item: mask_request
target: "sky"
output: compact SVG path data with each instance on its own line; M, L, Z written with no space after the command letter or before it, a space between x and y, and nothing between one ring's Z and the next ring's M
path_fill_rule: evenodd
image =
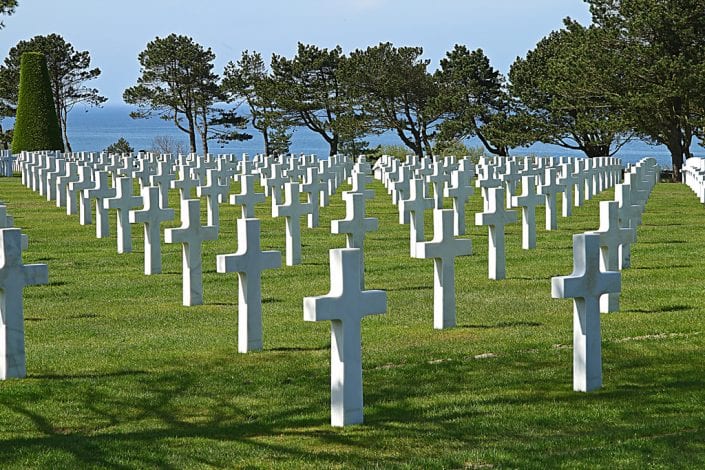
M581 0L260 0L244 2L237 0L123 0L119 1L85 0L20 0L15 15L2 18L6 28L0 30L0 52L4 58L11 47L36 35L60 34L78 50L89 50L93 65L102 69L101 77L89 83L110 100L107 104L122 104L122 90L135 84L140 72L137 57L149 41L173 33L191 36L197 42L216 53L215 72L221 74L226 62L237 60L243 50L258 51L268 58L272 53L292 57L299 42L330 48L340 45L346 52L388 41L397 46L422 46L434 70L439 60L456 44L466 44L470 49L482 48L494 67L506 74L517 56L524 56L542 37L561 27L563 18L569 16L586 25L590 22L588 6Z

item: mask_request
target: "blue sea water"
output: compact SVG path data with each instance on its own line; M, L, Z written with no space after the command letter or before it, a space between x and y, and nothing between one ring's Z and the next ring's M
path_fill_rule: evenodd
M186 134L176 128L172 122L153 117L148 119L132 119L129 114L133 107L115 104L97 108L83 108L78 106L70 112L68 126L69 139L74 151L99 151L123 137L137 150L148 150L153 148L153 139L158 136L168 136L181 143L188 150L188 140ZM616 155L625 163L633 163L647 156L654 157L662 168L671 168L670 154L664 145L654 146L642 141L633 141L624 146ZM305 128L297 128L293 134L291 152L296 153L316 154L320 156L328 156L328 145L319 135ZM209 143L210 153L247 154L252 155L263 152L263 141L260 134L254 128L247 131L254 136L251 140L240 142L231 142L224 145L214 141ZM513 149L510 153L514 155L533 154L543 156L583 156L582 152L567 149L549 144L537 143L529 147ZM374 146L380 144L398 145L402 143L395 133L389 132L379 136L370 136L367 140ZM705 148L695 143L691 149L695 155L705 157ZM479 139L469 139L467 144L471 146L481 146ZM2 120L3 128L12 127L12 119Z

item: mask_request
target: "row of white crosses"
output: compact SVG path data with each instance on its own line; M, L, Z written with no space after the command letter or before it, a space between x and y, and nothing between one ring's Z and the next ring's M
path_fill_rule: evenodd
M165 243L182 243L183 285L183 305L196 305L202 303L202 273L200 257L201 245L204 241L216 239L219 229L219 203L226 201L231 178L242 179L242 192L231 197L229 202L242 205L244 213L253 214L254 206L262 196L254 193L253 179L257 174L274 176L262 178L264 185L271 190L273 215L286 218L286 254L287 266L301 263L300 217L307 214L309 227L318 226L318 207L327 205L330 196L344 180L352 166L349 160L338 155L320 163L312 156L282 156L278 162L272 157L257 156L252 161L245 158L237 165L232 156L178 156L145 154L120 156L88 153L61 155L44 153L25 153L20 156L23 182L29 187L57 201L57 206L66 206L68 215L76 213L76 203L80 208L80 223L86 225L92 223L90 200L96 200L96 234L98 238L109 236L107 209L115 209L117 218L117 253L129 253L132 249L130 223L143 223L145 232L145 274L161 273L160 223L173 220L175 212L167 207L169 189L179 189L182 227L165 231ZM192 198L194 188L197 196L206 200L208 223L202 227L199 221L200 203ZM133 196L133 180L138 180L142 196ZM299 190L308 193L308 203L299 202ZM282 188L287 200L280 198ZM303 183L299 183L299 176L304 176ZM107 183L110 176L112 187Z
M536 230L535 215L536 207L544 205L546 213L546 230L555 230L557 226L557 197L562 195L562 217L571 216L573 205L580 206L586 200L617 183L621 175L621 165L618 159L605 157L593 159L508 157L482 158L476 167L467 158L457 161L453 156L435 161L429 157L407 156L404 162L389 156L384 156L375 164L375 177L381 180L392 196L392 202L399 206L399 222L410 225L410 255L416 256L417 243L424 241L424 212L429 209L442 209L444 196L452 199L454 236L465 234L465 204L475 191L472 184L476 172L475 185L482 193L484 211L475 215L475 224L488 226L489 240L488 275L490 279L504 279L506 275L506 260L504 248L505 226L517 221L516 211L506 209L522 208L522 248L533 249L536 245ZM522 194L515 194L518 180L522 182Z
M682 176L683 183L687 185L696 195L701 203L705 204L705 159L698 157L691 157L686 160L685 164L682 168Z
M647 157L628 170L625 176L625 183L616 185L616 201L600 201L600 226L598 231L573 235L573 271L569 276L553 277L552 282L552 297L557 298L573 298L573 328L574 332L573 377L573 387L575 391L587 392L600 388L602 384L600 313L619 311L619 294L621 290L621 269L629 267L620 258L620 248L624 249L636 240L636 228L640 223L643 210L649 195L658 178L658 168L654 159Z
M24 265L22 261L22 252L28 249L28 240L27 235L21 233L21 229L13 227L14 219L7 213L7 206L0 201L0 381L9 378L21 378L26 376L26 368L24 336L23 301L23 290L26 285L46 284L48 280L48 267L44 264Z
M0 150L0 177L8 177L12 176L13 172L13 167L16 159L13 156L9 150Z

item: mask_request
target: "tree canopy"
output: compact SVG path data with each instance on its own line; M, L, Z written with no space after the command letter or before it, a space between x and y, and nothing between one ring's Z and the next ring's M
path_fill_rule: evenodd
M225 100L218 82L220 78L213 71L215 55L210 48L205 49L191 38L183 35L171 34L164 38L155 37L137 57L142 69L136 85L126 89L122 95L125 102L136 105L138 109L130 114L134 118L146 118L155 113L163 119L173 121L176 127L188 135L190 152L196 152L196 134L200 136L204 154L208 152L208 138L215 136L224 140L242 140L252 137L237 131L245 126L246 120L233 111L217 108L216 104Z

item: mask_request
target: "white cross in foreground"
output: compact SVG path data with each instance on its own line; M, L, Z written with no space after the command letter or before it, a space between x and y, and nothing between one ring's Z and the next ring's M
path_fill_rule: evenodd
M467 256L472 254L472 242L468 239L454 239L454 217L452 209L444 210L434 209L433 213L434 229L434 237L430 242L418 242L414 258L434 259L434 329L442 329L452 327L456 324L455 272L454 265L455 258L459 256Z
M575 391L589 391L602 387L601 343L599 297L607 293L616 293L621 291L621 274L617 272L604 272L600 270L600 237L596 234L585 233L573 235L573 247L574 269L569 276L552 277L552 298L574 298L574 324L573 387Z
M261 350L263 346L262 329L261 276L263 270L281 267L281 253L277 251L262 251L260 241L260 220L252 218L243 219L239 218L237 222L237 242L238 250L233 254L217 255L217 272L222 273L237 272L239 289L238 304L238 351L242 353L255 350Z
M330 249L330 270L331 288L329 294L325 296L303 298L304 321L331 321L331 426L344 426L363 422L363 398L361 352L361 321L364 316L385 313L387 300L386 292L377 290L365 291L361 289L359 264L362 254L360 249Z
M216 226L201 226L200 219L200 199L183 199L181 203L181 219L182 225L178 228L169 228L165 230L165 243L182 243L182 264L183 268L182 289L183 305L188 306L203 304L202 267L202 243L206 240L217 240L218 232Z
M26 376L23 313L23 289L25 285L48 284L48 269L46 264L39 264L23 265L21 258L21 231L17 228L0 229L0 381L9 378L21 378Z

